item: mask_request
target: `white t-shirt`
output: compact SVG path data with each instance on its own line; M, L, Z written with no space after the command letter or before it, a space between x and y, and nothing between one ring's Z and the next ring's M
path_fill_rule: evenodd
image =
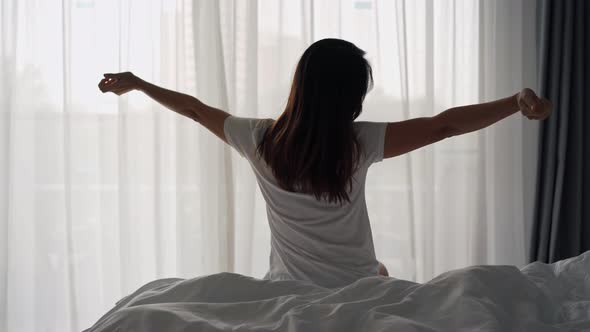
M359 168L353 177L353 186L349 193L350 203L329 203L324 200L317 200L313 195L287 191L279 187L270 168L263 159L256 154L256 149L264 133L275 120L229 116L224 122L224 133L229 144L248 160L254 172L266 204L267 215L271 233L270 268L264 278L274 280L306 280L321 286L330 288L344 286L364 277L378 275L378 263L376 259L365 199L365 181L368 167L373 163L382 161L386 122L355 121L354 127L362 149Z

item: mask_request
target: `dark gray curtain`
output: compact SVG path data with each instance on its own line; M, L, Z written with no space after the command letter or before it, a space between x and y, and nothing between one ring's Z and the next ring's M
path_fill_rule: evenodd
M534 219L529 257L530 261L552 262L577 255L590 249L590 115L587 110L587 101L590 94L590 0L545 0L540 2L538 7L540 67L540 94L553 102L555 112L542 123L540 132L539 161Z

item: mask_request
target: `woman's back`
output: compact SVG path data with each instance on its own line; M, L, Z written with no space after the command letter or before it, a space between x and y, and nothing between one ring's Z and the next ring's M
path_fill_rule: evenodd
M335 287L354 281L360 277L377 275L378 266L374 252L364 195L364 184L368 167L374 162L401 155L447 138L482 129L516 112L520 111L530 119L546 119L553 109L550 101L540 98L528 88L514 95L491 102L454 107L434 116L416 118L395 122L354 122L361 113L364 99L373 83L371 66L364 57L364 52L349 42L335 39L324 39L314 43L305 51L297 65L287 105L278 120L234 117L222 110L207 105L194 97L162 88L142 80L131 73L106 74L99 84L101 91L120 95L136 89L142 91L168 108L197 122L228 143L250 161L267 204L267 211L272 234L271 266L267 278L309 280L323 286Z
M228 143L250 162L267 205L267 214L271 232L271 245L270 268L265 278L272 279L285 279L308 280L325 287L336 287L346 285L362 277L378 275L378 263L376 259L364 195L365 180L368 168L372 163L382 161L386 123L372 122L354 122L354 130L361 146L358 170L354 173L352 189L348 192L350 202L337 203L318 199L311 194L284 190L279 186L269 166L255 151L268 127L274 122L270 119L259 119L230 116L224 121L224 132Z

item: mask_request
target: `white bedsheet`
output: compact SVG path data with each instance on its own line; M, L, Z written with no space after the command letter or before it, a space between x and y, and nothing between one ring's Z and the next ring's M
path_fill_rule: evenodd
M423 284L386 277L365 278L343 288L333 289L322 288L309 283L294 281L266 281L231 273L223 273L190 279L162 279L151 282L121 300L92 327L87 332L132 331L136 332L189 331L575 331L590 330L590 250L582 255L552 264L532 263L520 269L513 266L475 266L447 272Z

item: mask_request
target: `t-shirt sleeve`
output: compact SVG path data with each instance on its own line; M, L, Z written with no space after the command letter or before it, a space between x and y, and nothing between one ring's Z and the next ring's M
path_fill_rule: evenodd
M235 116L229 115L224 121L224 132L226 140L241 156L248 159L255 154L256 146L256 128L261 119Z
M374 163L383 161L384 145L387 122L356 121L356 126L359 140L361 144L365 162L369 165Z

